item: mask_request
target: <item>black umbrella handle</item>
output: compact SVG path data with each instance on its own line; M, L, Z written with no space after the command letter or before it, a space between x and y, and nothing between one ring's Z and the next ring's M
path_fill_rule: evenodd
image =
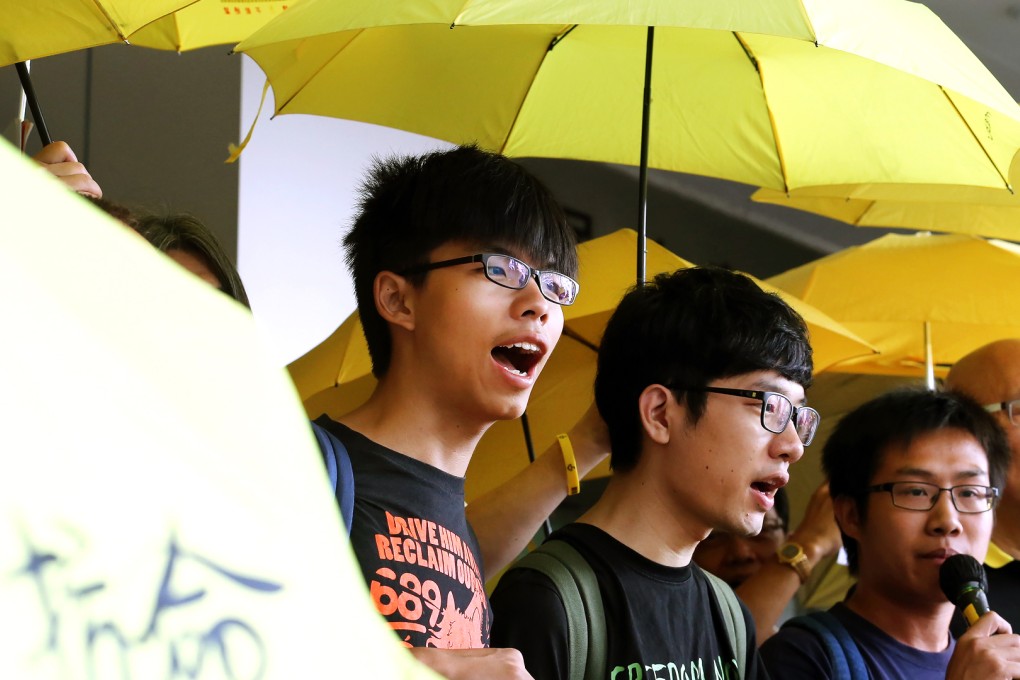
M49 135L44 119L35 94L33 85L25 62L17 62L15 65L29 106L32 112L33 120L43 146L50 144L52 140Z

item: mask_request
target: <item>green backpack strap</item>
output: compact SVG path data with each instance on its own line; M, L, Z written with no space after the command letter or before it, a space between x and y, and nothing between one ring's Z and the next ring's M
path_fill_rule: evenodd
M519 560L513 567L533 569L547 576L557 590L566 612L568 625L568 680L601 680L605 677L606 655L606 626L602 599L597 580L592 568L581 554L569 544L561 540L551 540L546 542Z
M729 640L733 650L738 669L739 678L744 679L746 672L746 663L748 639L745 620L737 597L729 585L716 576L705 570L701 570L706 577L713 590L723 616Z

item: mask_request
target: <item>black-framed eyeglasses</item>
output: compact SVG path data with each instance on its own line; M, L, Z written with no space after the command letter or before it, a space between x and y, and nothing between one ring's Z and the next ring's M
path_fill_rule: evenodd
M893 505L903 509L919 511L929 511L934 507L943 491L949 492L953 505L959 513L972 514L987 512L993 508L999 495L999 488L981 485L958 485L946 488L928 482L902 481L879 484L864 489L867 493L889 492Z
M1012 425L1016 426L1020 426L1020 399L1014 399L1014 400L992 404L984 405L984 409L990 413L994 413L1000 411L1005 411Z
M707 392L758 400L762 402L760 423L764 429L775 434L783 433L791 420L793 420L798 436L805 447L811 445L821 419L820 415L815 409L805 406L795 407L790 399L781 393L766 391L711 387L691 388L673 385L673 389L695 392Z
M548 300L560 305L569 305L573 304L579 291L579 284L569 276L555 271L534 269L524 262L510 255L498 253L480 253L474 255L450 259L411 267L400 272L400 275L419 273L436 269L477 262L482 263L484 275L489 281L506 288L518 290L525 288L532 277L537 282L542 295Z

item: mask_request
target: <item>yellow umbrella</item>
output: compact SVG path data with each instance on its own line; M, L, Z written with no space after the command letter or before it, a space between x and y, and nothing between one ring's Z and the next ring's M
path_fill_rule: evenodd
M629 268L620 266L622 258L637 246L637 232L625 229L581 244L578 249L580 263L579 282L583 291L574 305L564 308L565 331L532 392L528 408L528 421L534 447L540 452L553 442L557 433L567 431L591 403L597 347L608 318L633 281ZM338 418L364 401L374 388L367 348L356 313L345 321L329 338L288 367L310 418L325 413ZM466 489L469 500L486 493L530 463L521 424L515 421L497 422L481 440L466 476ZM838 361L874 352L867 344L812 307L787 294L779 292L808 322L817 371ZM667 272L692 265L654 242L648 244L648 266L651 273ZM591 474L608 474L606 463ZM777 292L774 287L758 282L765 289Z
M425 4L385 0L305 0L236 47L257 61L273 86L276 113L312 113L381 124L455 142L470 142L514 156L561 157L629 164L712 176L785 191L806 186L869 182L931 182L1005 188L1010 163L1020 144L1020 107L957 37L923 5L903 0L689 0L661 0L549 2L545 0L439 0ZM642 178L638 226L644 234L645 182Z
M0 140L0 182L13 198L0 203L0 288L11 293L0 295L0 410L4 415L0 435L0 614L0 678L24 680L143 677L262 678L319 677L340 658L348 669L370 668L383 678L438 678L416 663L378 614L349 547L306 419L284 371L268 356L249 312L181 269L141 239L39 171L5 142Z
M193 4L159 20L146 25L131 35L130 41L133 45L180 52L220 44L235 44L243 40L299 0L260 0L256 2L226 2L222 0L199 0Z
M860 227L896 227L920 230L966 234L1020 241L1020 195L1001 191L945 186L907 186L889 187L821 187L787 193L761 188L752 195L752 200L815 213ZM1020 186L1020 153L1015 164L1013 186Z
M0 34L0 66L15 65L42 144L47 146L51 139L29 75L28 62L33 59L116 42L126 42L128 37L142 26L195 2L197 0L148 0L142 3L135 0L38 0L30 3L20 0L0 0L0 15L4 19L3 30Z
M111 43L127 41L128 37L143 26L195 2L195 0L65 0L0 0L0 14L3 18L3 29L0 33L0 66Z
M942 372L970 350L999 338L1020 336L1020 301L1012 292L1020 276L1020 246L1005 241L987 240L967 235L917 235L886 235L864 245L850 248L769 278L768 282L797 296L826 313L880 350L876 356L839 363L830 370L891 375L919 376L926 372L929 385L933 385L935 372Z

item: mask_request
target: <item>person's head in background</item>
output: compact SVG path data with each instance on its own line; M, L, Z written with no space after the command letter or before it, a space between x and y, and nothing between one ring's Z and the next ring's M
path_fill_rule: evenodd
M190 272L249 308L250 304L241 279L233 263L215 236L203 223L193 216L181 213L168 215L146 215L138 217L133 228L154 246Z
M126 206L103 197L98 197L81 193L82 197L93 205L130 228L136 231L138 230L138 217L134 211Z
M912 551L921 534L946 535L954 550L982 558L992 529L992 512L959 512L960 499L953 499L955 526L947 528L943 510L952 499L941 499L937 488L971 484L1002 489L1011 457L1005 436L993 417L965 394L951 392L938 393L916 388L901 388L867 402L843 417L825 444L822 461L840 527L851 573L863 575L862 565L866 560L869 574L876 574L905 593L909 588L906 582L915 573L914 562L920 558ZM934 498L936 504L926 512L902 508L916 504L919 497ZM937 568L930 573L925 584L937 599L944 599L937 585ZM862 554L862 543L849 533L859 533L869 537L868 554ZM970 495L976 497L980 492L970 490Z
M789 521L789 501L785 488L779 488L774 497L774 506L766 513L761 532L753 536L746 536L715 530L696 547L693 558L699 566L721 578L732 587L737 587L759 570L764 563L775 560L776 552L783 542L788 531Z
M947 387L967 394L991 411L1004 430L1013 453L1013 460L1003 491L1003 507L1016 508L1020 505L1020 338L1010 338L996 341L978 348L956 362L950 370L946 380Z
M376 291L377 279L384 273L395 274L417 290L423 290L430 272L422 268L434 260L433 254L441 247L456 244L465 252L500 252L527 260L526 265L543 270L554 270L575 279L578 266L574 233L553 194L523 167L502 155L486 152L470 145L416 156L397 156L376 160L360 188L360 198L353 224L344 239L346 262L353 279L358 308L373 366L373 372L379 379L387 375L393 356L393 330L377 309Z

